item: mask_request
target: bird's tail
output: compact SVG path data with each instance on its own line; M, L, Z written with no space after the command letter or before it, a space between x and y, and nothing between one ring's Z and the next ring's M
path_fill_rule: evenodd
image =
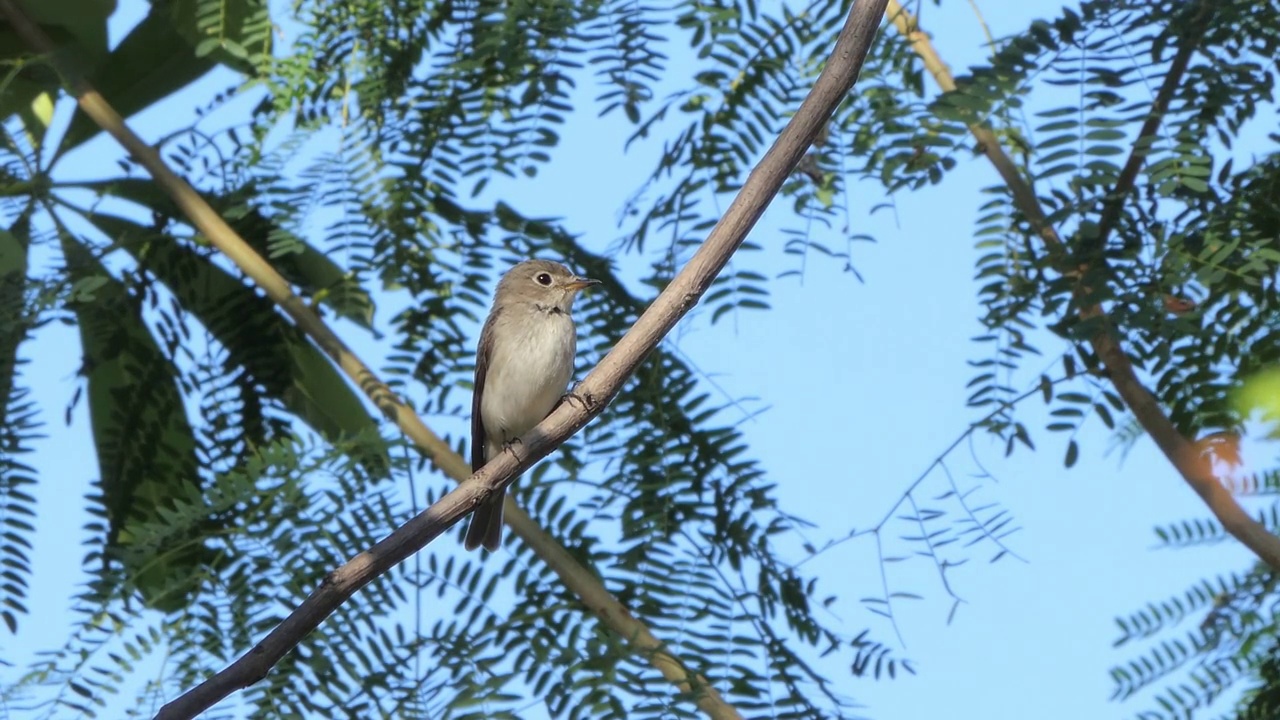
M489 552L496 552L501 545L503 521L503 510L505 495L505 489L478 507L473 514L465 536L464 545L465 549L469 551L481 546L485 547Z

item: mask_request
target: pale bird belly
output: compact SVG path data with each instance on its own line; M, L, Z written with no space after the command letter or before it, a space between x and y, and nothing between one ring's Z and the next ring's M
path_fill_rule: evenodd
M545 418L555 406L565 390L572 371L576 343L572 323L568 318L552 316L536 327L519 328L522 332L495 347L485 381L481 410L486 436L500 445L525 433Z

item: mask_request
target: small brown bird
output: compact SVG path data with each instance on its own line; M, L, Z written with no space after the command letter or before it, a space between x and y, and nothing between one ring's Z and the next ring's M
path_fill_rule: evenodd
M498 283L492 308L481 332L477 353L472 410L471 460L473 473L502 451L507 445L542 421L556 406L566 388L573 369L576 350L576 329L570 313L578 292L599 281L575 275L559 263L543 260L527 260L512 267ZM502 535L504 491L487 501L474 512L463 543L468 551L482 545L491 552L499 549Z

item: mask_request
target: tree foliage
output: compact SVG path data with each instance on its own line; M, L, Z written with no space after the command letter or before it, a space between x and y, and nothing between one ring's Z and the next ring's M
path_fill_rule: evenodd
M355 334L372 330L374 293L396 298L384 375L427 414L460 417L471 377L472 337L496 273L513 257L556 254L605 282L580 308L586 358L610 348L716 221L721 198L735 190L812 84L849 4L816 0L801 7L749 2L295 2L291 18L271 17L261 0L157 0L115 48L105 46L106 5L62 0L29 10L122 114L135 113L218 67L240 83L206 111L247 95L256 102L246 123L215 132L176 123L159 143L165 155L303 296ZM24 619L36 477L20 460L48 412L27 400L19 349L49 321L73 324L81 333L81 388L97 450L88 577L69 639L4 693L57 713L96 714L146 657L168 655L164 677L141 688L139 701L172 696L252 646L334 566L415 511L397 479L432 501L446 490L365 407L321 353L218 256L130 161L101 179L54 184L65 157L99 132L79 111L61 135L51 133L50 110L63 95L48 63L0 33L5 85L0 248L0 400L1 615L11 631ZM783 192L794 216L786 235L792 266L770 268L750 244L705 297L709 317L767 308L770 284L824 258L852 271L851 184L876 182L888 196L946 182L973 149L970 127L994 129L1066 244L1047 246L1005 185L992 185L975 233L983 336L976 340L970 406L1010 451L1063 435L1067 466L1080 457L1075 432L1089 417L1125 432L1124 406L1086 342L1095 328L1077 316L1083 303L1103 303L1140 372L1178 428L1191 439L1241 431L1247 418L1229 397L1241 378L1280 361L1276 330L1280 155L1238 159L1231 148L1273 100L1280 3L1092 0L992 44L990 62L958 77L956 91L934 94L917 50L886 26L851 96ZM744 715L815 717L852 714L852 701L810 661L837 652L855 675L890 676L913 669L890 645L831 625L818 610L836 599L778 549L804 526L778 507L774 485L695 366L661 346L599 421L514 489L520 504ZM533 695L556 717L684 717L694 708L594 620L525 546L512 543L485 563L430 552L363 591L243 698L250 716L517 717ZM1197 663L1190 690L1175 684L1159 699L1161 716L1188 712L1241 678L1271 681L1275 620L1258 612L1274 589L1269 570L1249 568L1121 622L1125 639L1149 637L1200 610L1214 621L1116 675L1123 696ZM622 142L663 148L624 214L618 242L603 254L517 199L556 153L569 114L622 115L633 129ZM949 515L918 509L909 490L906 542L946 571L939 547L973 539L1003 556L1004 513L972 511L957 491ZM1214 521L1194 521L1161 534L1174 546L1223 538ZM1025 398L1042 397L1053 419L1042 432L1019 419ZM404 619L423 598L454 611L425 626ZM1166 111L1148 133L1154 99L1172 75ZM645 269L631 282L613 264L620 256ZM889 588L871 606L892 615ZM1143 162L1125 182L1129 157ZM1274 506L1262 520L1277 531Z

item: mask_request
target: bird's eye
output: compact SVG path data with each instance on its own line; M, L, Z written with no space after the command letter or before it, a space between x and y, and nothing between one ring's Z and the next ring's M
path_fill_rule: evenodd
M550 286L552 282L552 278L549 274L544 272L537 275L535 279L540 285L545 286Z

